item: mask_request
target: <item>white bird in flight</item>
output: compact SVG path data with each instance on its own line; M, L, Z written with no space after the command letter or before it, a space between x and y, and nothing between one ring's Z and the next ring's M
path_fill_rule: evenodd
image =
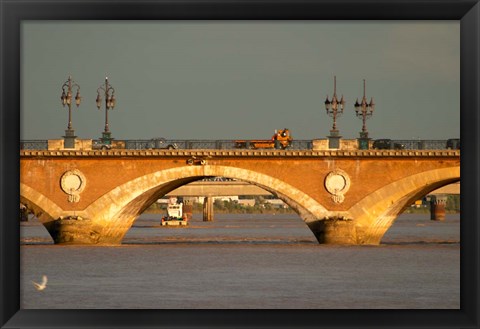
M32 282L37 290L40 291L44 290L46 287L47 283L48 279L47 281L47 277L48 276L44 275L43 274L42 281L40 284L33 281Z

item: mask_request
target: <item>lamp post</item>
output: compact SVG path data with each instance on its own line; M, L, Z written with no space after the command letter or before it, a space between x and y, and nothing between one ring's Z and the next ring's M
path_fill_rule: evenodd
M69 76L67 81L62 85L62 92L61 99L63 107L68 106L69 113L67 129L65 130L64 143L64 148L75 148L75 138L76 138L74 130L72 127L71 111L72 99L72 92L75 87L77 90L75 98L75 103L78 109L81 102L81 97L79 92L80 90L80 86L72 80L71 76Z
M105 77L105 85L101 85L97 90L97 94L96 103L98 109L100 110L102 101L102 93L105 98L105 125L104 132L102 132L102 143L107 144L111 144L111 132L109 128L108 117L108 111L113 109L115 107L116 101L114 93L115 93L115 89L109 84L108 77Z
M369 140L368 133L366 126L366 120L372 117L374 111L375 105L373 101L373 96L371 99L370 103L367 103L366 95L365 90L365 79L363 79L363 97L361 103L358 102L358 97L355 103L355 111L357 117L362 119L362 130L360 133L360 138L358 139L358 143L359 149L368 149L368 144Z
M333 96L331 101L329 101L328 94L325 102L325 106L327 114L328 115L333 118L333 125L329 136L327 136L329 140L329 148L339 149L339 141L341 137L337 128L336 122L336 118L342 115L343 113L345 102L342 94L340 101L337 99L336 90L336 76L334 76L334 91Z

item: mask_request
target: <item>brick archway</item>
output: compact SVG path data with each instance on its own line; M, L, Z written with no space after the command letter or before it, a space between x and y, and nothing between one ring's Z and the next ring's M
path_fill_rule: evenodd
M328 211L312 198L301 191L278 179L248 170L232 167L212 165L208 166L188 166L163 170L140 177L121 185L104 195L78 214L86 218L94 218L97 223L105 227L106 235L112 237L123 231L122 238L139 215L156 200L169 192L181 186L204 177L213 176L222 176L242 180L259 186L276 195L297 211L304 221L308 223L324 216Z
M402 213L410 204L438 188L455 182L460 180L460 167L451 167L449 168L437 169L412 175L387 185L369 195L349 209L349 213L355 218L355 224L358 236L358 243L363 244L379 244L382 237L391 226L400 213ZM368 212L364 211L368 208Z
M62 209L46 196L34 189L20 182L20 202L26 205L29 209L33 211L36 217L43 223L53 220L57 218L63 213Z
M50 199L41 193L34 189L20 182L20 202L26 205L28 209L34 213L34 214L45 227L49 233L53 236L53 229L54 221L64 214L64 211L55 203Z

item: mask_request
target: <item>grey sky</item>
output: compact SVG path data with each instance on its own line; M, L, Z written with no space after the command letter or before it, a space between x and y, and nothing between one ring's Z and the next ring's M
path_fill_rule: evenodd
M22 24L22 74L21 139L61 139L67 126L68 112L60 103L61 87L70 74L81 87L82 103L79 109L72 109L73 126L79 138L99 138L104 128L105 109L97 110L95 103L96 91L107 75L115 90L118 105L109 114L110 128L115 139L149 139L157 136L175 139L212 139L269 138L276 128L290 128L295 139L326 138L333 120L325 114L324 99L333 95L333 76L337 75L337 94L343 94L347 103L344 113L338 120L338 127L343 138L356 138L361 128L361 120L356 117L353 104L363 96L362 78L367 80L367 98L374 97L376 111L367 124L371 138L419 139L445 139L460 136L460 27L457 21L400 22L312 21L169 21L123 22L27 21Z

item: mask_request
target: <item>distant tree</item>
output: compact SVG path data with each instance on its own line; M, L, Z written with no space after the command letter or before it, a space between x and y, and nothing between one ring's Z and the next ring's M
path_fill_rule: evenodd
M224 207L224 202L222 200L218 199L216 199L213 204L215 210L224 210L225 206Z
M447 199L446 210L458 213L460 212L460 195L448 195Z
M265 200L266 199L262 196L255 196L254 198L255 200L255 204L264 204Z

